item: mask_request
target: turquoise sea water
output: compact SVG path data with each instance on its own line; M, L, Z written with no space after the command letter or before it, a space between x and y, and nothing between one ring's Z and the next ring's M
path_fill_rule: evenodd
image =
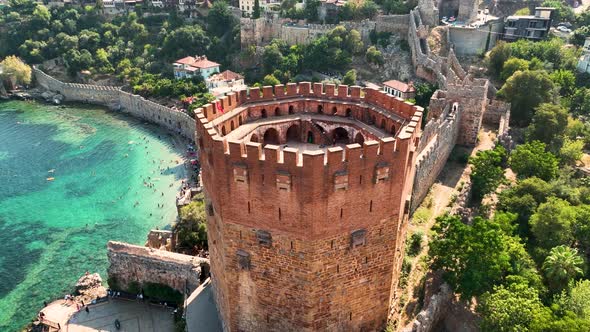
M61 297L72 289L75 282L85 271L99 272L105 280L107 267L106 244L110 239L143 244L150 229L167 225L176 217L174 197L186 172L180 161L183 143L162 130L129 117L90 106L62 108L29 102L12 101L0 103L0 331L17 331L30 321L46 301ZM144 181L154 183L152 188L144 185Z

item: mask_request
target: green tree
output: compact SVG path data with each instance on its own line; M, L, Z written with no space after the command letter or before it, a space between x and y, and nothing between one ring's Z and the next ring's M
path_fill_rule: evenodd
M356 84L357 77L357 73L355 69L350 69L352 70L347 71L343 78L342 83L342 84L352 86Z
M578 115L590 115L590 89L582 87L575 90L575 91L570 99L570 110L573 114Z
M508 79L498 93L499 96L511 103L511 117L518 124L523 126L528 125L534 113L534 109L540 104L554 101L556 98L555 87L546 71L524 71L517 72Z
M32 14L31 22L33 30L34 29L39 30L44 28L49 27L49 26L51 19L51 14L48 9L44 5L38 4Z
M541 248L548 250L556 246L573 243L574 238L573 227L577 217L575 208L570 205L570 203L562 199L554 197L550 197L546 202L539 205L536 211L531 217L530 222L532 234L535 236L536 242Z
M558 159L551 153L545 151L545 144L538 141L533 141L518 146L511 154L509 161L510 166L517 174L520 178L524 178L536 176L537 177L547 181L553 179L557 175L558 167Z
M582 268L584 261L578 254L577 250L563 245L561 245L556 247L552 248L542 265L542 269L550 287L555 292L560 291L567 287L568 283L578 277L584 274Z
M14 78L18 84L30 84L31 80L32 69L19 58L15 56L9 56L0 62L0 67L3 71L0 71L0 78Z
M574 283L572 288L567 292L562 293L560 300L558 302L560 303L564 310L568 310L571 311L581 318L590 319L590 280L581 280Z
M434 258L433 269L442 269L444 278L462 298L467 299L491 290L493 285L503 280L506 275L513 273L519 273L525 271L524 267L533 265L524 248L517 240L505 234L498 223L485 220L479 217L474 218L473 225L465 225L458 216L446 215L437 219L437 223L433 229L436 233L430 247L429 255ZM526 271L531 271L529 266Z
M534 288L530 287L525 283L514 282L506 286L502 285L494 287L493 291L485 293L480 299L477 308L482 317L481 328L483 332L494 332L498 331L507 332L540 331L544 329L551 319L550 310L544 306L539 298L538 291Z
M559 152L560 159L564 164L575 165L575 163L581 159L583 155L584 141L580 140L572 140L566 138L564 141L562 146Z
M501 75L500 75L502 80L504 81L508 79L510 77L517 71L525 71L529 69L529 63L527 60L511 57L504 63L502 68Z
M527 140L537 140L546 144L550 150L557 152L561 147L566 129L568 124L568 113L566 109L554 104L543 103L537 107L531 123L526 132Z
M542 4L543 7L550 7L555 8L553 22L557 23L562 22L573 22L575 19L575 15L573 10L568 3L562 0L545 0Z
M383 65L384 61L383 54L374 46L372 46L367 49L365 56L367 62L377 65Z
M555 71L551 73L550 77L553 82L559 87L561 96L570 96L575 92L576 84L575 80L576 80L574 73L572 71L560 69Z
M260 18L261 14L261 10L259 2L259 0L255 0L253 8L252 17L253 19L257 19Z
M281 83L276 77L271 74L267 75L266 75L263 80L262 83L263 86L273 86L278 85Z
M205 54L210 45L211 42L204 32L197 24L193 26L183 26L173 31L165 37L162 49L162 54L165 54L168 59L176 59L190 55L201 55Z
M503 67L512 54L512 50L510 44L503 41L498 41L496 45L490 52L487 58L487 63L488 71L493 75L498 78L500 77Z
M309 0L305 2L304 15L305 19L306 19L311 22L317 22L318 20L318 10L320 6L320 1L318 0Z
M480 151L469 161L472 166L472 170L470 176L473 185L472 188L473 199L478 202L486 195L492 192L501 184L504 179L504 171L502 167L506 160L507 156L506 150L501 145L497 145L493 150Z

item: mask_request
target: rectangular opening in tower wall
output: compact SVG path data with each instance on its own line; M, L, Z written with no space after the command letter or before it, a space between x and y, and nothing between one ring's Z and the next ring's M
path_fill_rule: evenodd
M243 270L249 270L250 268L250 254L245 251L241 249L237 251L237 255L238 267Z
M262 230L257 230L256 232L256 236L257 240L260 245L270 247L272 244L272 237L270 233L270 232Z
M351 248L353 249L357 247L364 246L366 243L366 230L362 229L361 230L357 230L351 233Z

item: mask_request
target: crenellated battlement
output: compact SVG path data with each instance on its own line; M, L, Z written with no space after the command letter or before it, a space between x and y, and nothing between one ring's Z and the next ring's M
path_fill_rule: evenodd
M212 209L225 218L234 219L252 226L270 226L271 220L266 216L273 211L278 213L277 218L290 221L272 227L304 236L315 237L342 230L337 224L308 225L306 232L303 226L306 213L322 214L321 220L342 219L347 228L353 229L360 223L371 223L403 211L409 186L412 182L416 148L419 142L423 109L374 89L355 87L301 83L250 89L231 94L196 110L196 127L201 160L203 184L213 205ZM356 197L364 197L368 208L380 204L379 215L354 216L344 211L355 205ZM334 143L337 130L347 133L345 142ZM294 127L299 130L294 141L288 141L289 129ZM272 143L266 140L267 131L273 131L278 135ZM333 198L344 203L336 209L327 203ZM232 211L246 211L252 215L246 220ZM305 138L307 134L315 137L311 145Z
M257 331L276 330L381 330L385 323L391 285L397 282L393 273L401 262L412 189L423 109L376 90L356 87L301 83L250 89L231 94L196 110L197 139L200 150L201 176L206 202L208 238L212 259L211 270L214 275L214 292L222 315L231 330ZM326 294L339 304L329 311L323 310L319 294ZM356 305L344 298L336 298L344 289L349 297L365 302ZM300 299L314 298L312 305L302 304ZM286 312L299 313L292 319Z

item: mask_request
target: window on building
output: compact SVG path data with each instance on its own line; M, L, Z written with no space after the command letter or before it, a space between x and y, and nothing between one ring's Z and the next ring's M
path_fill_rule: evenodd
M250 254L245 251L240 249L237 252L238 267L243 270L249 270L250 268Z
M256 237L259 245L270 247L272 244L272 238L270 232L262 230L257 230L256 233Z

